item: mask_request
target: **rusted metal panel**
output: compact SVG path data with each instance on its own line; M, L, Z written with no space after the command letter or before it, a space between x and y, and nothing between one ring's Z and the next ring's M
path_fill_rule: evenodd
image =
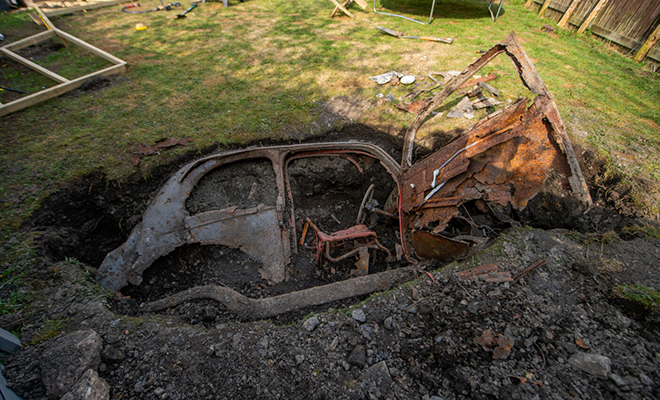
M413 229L441 232L459 212L458 206L470 200L480 199L503 206L511 206L516 209L523 209L541 188L551 170L559 170L564 174L571 189L588 208L592 201L556 105L543 81L514 34L512 32L502 43L493 47L446 86L417 116L406 134L402 163L401 201L400 208L403 234L408 236ZM528 99L520 99L501 110L488 116L444 147L425 159L412 165L412 151L417 131L429 115L485 65L500 53L505 53L512 61L519 74L523 84L536 96L531 104Z
M436 231L444 229L448 222L459 213L458 206L462 203L479 198L505 206L509 204L521 210L540 189L547 177L547 171L563 167L557 150L551 141L551 126L544 123L534 104L527 108L525 100L520 100L507 107L504 111L471 129L447 147L450 151L439 151L414 166L403 175L402 196L402 211L409 214L404 219L409 229L423 229L433 223L437 223ZM432 199L438 208L427 209ZM445 173L445 168L451 168L451 173ZM443 202L442 198L450 198L450 202Z
M470 249L470 244L462 241L451 239L441 235L434 234L424 231L413 231L411 235L412 243L416 253L421 257L426 258L433 258L443 260L449 260L467 255Z
M288 262L284 248L289 248L289 243L282 240L276 208L262 205L251 209L241 210L234 207L229 209L208 211L185 219L185 224L188 231L188 243L212 244L223 245L234 248L239 248L247 254L261 261L264 266L259 271L263 279L269 282L282 282L286 276L285 266Z

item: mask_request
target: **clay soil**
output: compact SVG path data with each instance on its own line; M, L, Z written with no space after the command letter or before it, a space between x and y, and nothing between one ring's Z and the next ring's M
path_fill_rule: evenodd
M140 311L143 304L194 286L210 283L227 285L251 297L266 297L348 278L355 259L336 265L314 263L312 249L303 251L292 261L292 279L275 287L259 280L258 262L236 249L219 246L185 246L160 259L145 273L142 286L124 288L121 293L106 293L94 283L95 270L108 252L122 244L162 184L174 171L200 154L192 154L154 171L149 180L107 181L101 173L84 177L47 199L23 229L39 233L42 263L29 280L40 287L40 295L23 314L0 316L3 328L19 331L25 346L3 360L8 385L25 400L47 398L39 361L59 334L91 328L104 340L98 375L110 384L110 399L615 399L660 399L660 319L658 313L620 302L612 290L622 284L640 284L660 290L660 241L623 228L654 223L639 217L627 190L615 177L603 178L604 163L585 150L576 149L596 203L587 213L562 191L559 178L552 177L524 211L511 215L519 223L507 228L498 226L485 246L474 249L467 258L444 265L438 262L418 263L418 279L388 292L308 309L261 321L251 321L248 315L233 315L211 300L191 301L156 314ZM383 205L394 184L377 164L359 174L351 161L320 158L294 161L289 168L298 221L308 215L328 232L352 226L365 189L372 183L377 187L374 198ZM276 192L266 168L257 161L205 176L185 205L192 213L221 207L227 198L246 208L271 201ZM540 260L547 262L516 282L492 283L459 277L455 271L492 263L514 274ZM396 138L356 124L314 140L333 141L359 138L377 144L398 160L401 146ZM584 354L597 354L610 359L610 376L600 377L576 368L571 360ZM395 237L391 222L384 217L370 221L385 246L394 250ZM387 263L381 254L372 259L372 273L408 264L404 262ZM482 343L489 332L509 341L505 347Z

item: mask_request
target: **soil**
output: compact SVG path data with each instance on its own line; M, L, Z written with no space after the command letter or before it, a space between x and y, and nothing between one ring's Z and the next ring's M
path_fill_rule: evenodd
M107 253L123 243L162 184L174 171L200 154L195 152L153 172L147 181L138 177L123 182L107 181L101 172L85 177L47 199L23 229L41 233L42 269L33 272L32 282L40 284L40 295L23 315L0 316L0 327L19 331L25 346L3 360L8 385L24 399L43 399L47 395L39 360L53 344L55 335L93 328L104 342L98 374L109 383L111 399L317 399L330 398L363 399L565 399L660 398L660 315L656 312L633 307L614 296L612 289L622 284L640 284L660 290L660 241L622 230L625 226L651 224L630 201L630 188L604 173L604 164L582 149L576 149L596 203L586 214L561 190L561 180L554 175L523 212L512 215L523 227L497 227L500 234L462 260L446 265L435 262L418 263L419 279L391 291L366 298L356 298L256 322L244 315L233 315L210 300L188 302L156 314L141 312L141 304L196 286L211 283L226 285L252 297L266 297L348 278L355 259L336 265L314 263L314 251L306 248L293 258L291 280L271 287L259 279L259 263L238 250L220 246L185 245L157 261L143 276L143 284L112 295L101 290L91 278ZM375 184L375 200L384 205L395 184L381 165L362 158L320 157L292 161L289 167L297 223L309 215L327 233L353 226L365 189ZM228 199L245 207L273 203L277 192L267 165L256 160L208 174L195 189L185 207L193 213L222 208ZM492 283L459 277L455 271L492 263L514 274L542 259L548 261L516 282ZM314 140L331 141L355 138L376 143L399 159L400 140L356 124ZM574 359L585 353L608 357L611 370L606 378L576 368ZM397 239L388 217L367 219L383 244L393 250ZM388 264L383 254L375 253L371 273L397 267L406 262Z

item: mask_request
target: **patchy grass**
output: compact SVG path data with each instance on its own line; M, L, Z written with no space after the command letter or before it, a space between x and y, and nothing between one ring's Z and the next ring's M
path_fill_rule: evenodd
M623 284L617 286L612 289L612 292L615 297L647 311L652 311L660 307L660 294L652 288L647 287L639 284Z
M643 225L633 225L622 228L622 233L635 236L639 235L643 237L651 238L660 240L660 229L657 227L650 224Z
M33 336L28 345L34 345L40 342L48 340L58 336L65 330L66 326L71 320L71 318L64 318L55 320L49 319L45 321L43 325Z
M38 262L34 252L33 236L26 234L18 234L5 241L0 250L0 315L8 314L22 309L34 299L38 295L28 286L29 275Z

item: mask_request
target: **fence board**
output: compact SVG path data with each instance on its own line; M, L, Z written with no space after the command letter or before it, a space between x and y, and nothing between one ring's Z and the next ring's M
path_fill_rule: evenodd
M627 24L615 27L615 31L630 37L634 37L635 36L634 32L636 27L644 22L643 18L648 8L651 4L653 0L646 0L640 3L637 9L628 22L627 20Z
M660 2L657 2L648 9L644 19L638 25L632 32L630 32L629 36L642 40L650 35L654 29L660 22Z
M598 0L583 0L577 8L572 17L570 23L579 27L585 19L586 19L590 12L595 6Z

